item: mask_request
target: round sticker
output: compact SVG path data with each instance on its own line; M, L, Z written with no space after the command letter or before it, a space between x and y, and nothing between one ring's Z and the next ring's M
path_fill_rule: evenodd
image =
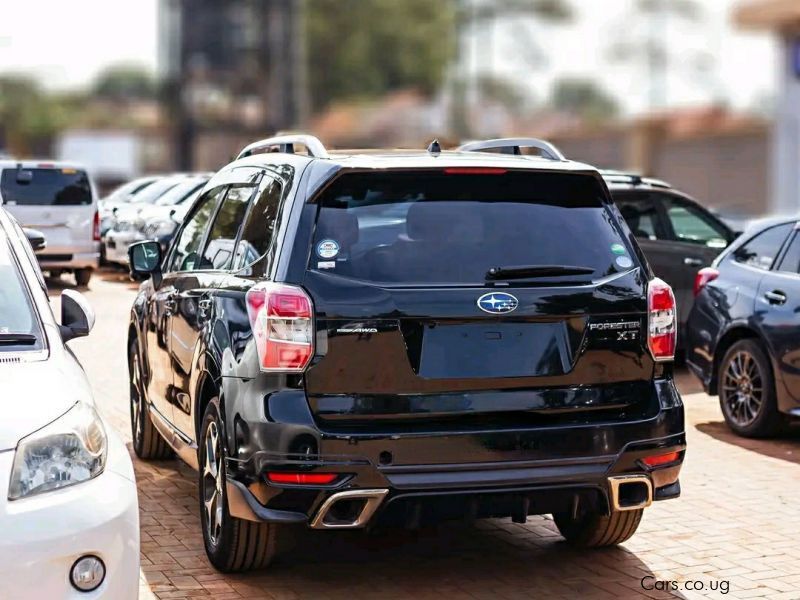
M615 261L618 266L622 268L629 268L633 266L633 261L629 257L625 256L618 256Z
M339 244L335 241L330 239L326 239L319 242L317 246L316 251L319 257L326 259L333 258L338 254L340 249Z
M626 249L623 245L618 243L613 243L610 248L612 252L613 253L617 255L622 255L626 253Z

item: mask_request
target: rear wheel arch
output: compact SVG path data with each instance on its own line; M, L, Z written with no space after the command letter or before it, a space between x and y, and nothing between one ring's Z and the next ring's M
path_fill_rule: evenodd
M221 391L214 377L207 370L203 370L198 380L196 388L194 408L195 439L199 443L203 418L207 407L213 398L219 397L220 407L222 409L223 401L221 395ZM224 416L224 409L220 413Z
M749 339L756 341L764 350L768 357L770 356L767 346L756 331L746 326L736 326L725 332L716 345L709 387L709 393L713 395L718 395L718 376L719 370L722 360L730 347L740 340ZM774 368L773 370L773 379L774 377Z

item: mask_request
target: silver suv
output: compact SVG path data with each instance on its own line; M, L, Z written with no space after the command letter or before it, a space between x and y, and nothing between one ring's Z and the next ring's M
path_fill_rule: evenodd
M59 162L0 160L0 204L24 226L40 230L46 238L47 247L37 254L41 267L52 275L57 276L64 272L73 272L78 286L86 286L98 265L100 232L96 190L85 169L75 164Z

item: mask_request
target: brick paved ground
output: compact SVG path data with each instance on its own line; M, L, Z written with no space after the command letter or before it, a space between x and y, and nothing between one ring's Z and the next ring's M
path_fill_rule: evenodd
M683 495L679 500L656 504L647 511L637 535L620 548L591 552L575 552L564 545L549 518L531 517L525 526L505 520L483 521L472 527L445 526L414 533L387 535L300 533L295 546L271 571L235 576L220 575L206 562L199 533L195 475L176 460L149 464L135 461L140 493L142 536L141 598L348 598L507 598L583 598L694 597L800 599L800 502L800 434L777 441L750 441L733 437L723 425L715 400L701 393L696 383L685 373L679 382L687 405L689 450L682 477ZM88 295L97 312L97 326L91 337L72 343L88 372L101 410L129 441L124 331L135 288L121 274L105 273L92 282ZM683 590L669 594L641 589L642 577L673 581L729 582L729 593Z

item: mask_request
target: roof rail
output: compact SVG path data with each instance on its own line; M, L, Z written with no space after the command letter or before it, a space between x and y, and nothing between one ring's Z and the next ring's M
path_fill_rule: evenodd
M636 173L632 173L610 170L601 170L600 172L607 183L617 183L626 184L634 186L643 185L647 185L660 188L671 189L672 185L664 181L654 178L644 177Z
M541 151L544 157L552 160L563 161L567 160L563 154L552 144L546 141L535 138L500 138L488 140L468 142L457 148L458 151L471 152L477 152L489 150L499 149L501 153L517 155L522 155L521 148L535 148Z
M277 148L277 152L284 153L294 154L295 150L294 146L298 144L304 146L307 150L309 155L316 158L328 158L329 156L325 147L317 137L305 134L291 134L272 137L257 141L245 147L237 156L237 160L258 153L260 151L272 148Z

